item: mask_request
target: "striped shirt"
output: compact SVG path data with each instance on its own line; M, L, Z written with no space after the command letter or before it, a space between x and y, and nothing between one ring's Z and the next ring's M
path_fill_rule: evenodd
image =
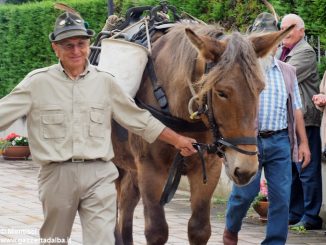
M286 89L285 83L280 68L276 62L274 57L271 69L268 69L265 74L265 88L260 95L259 118L258 116L259 127L259 131L274 131L283 129L287 128L287 101L288 95ZM294 109L300 109L302 106L297 79L294 82Z

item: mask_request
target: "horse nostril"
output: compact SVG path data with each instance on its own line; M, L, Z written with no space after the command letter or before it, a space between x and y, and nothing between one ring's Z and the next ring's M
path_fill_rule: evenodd
M234 171L234 175L238 180L239 184L247 184L250 180L251 178L255 173L250 172L246 171L241 171L239 167L236 167Z
M243 178L242 177L241 171L240 171L239 167L236 167L234 172L234 176L238 178L239 179Z

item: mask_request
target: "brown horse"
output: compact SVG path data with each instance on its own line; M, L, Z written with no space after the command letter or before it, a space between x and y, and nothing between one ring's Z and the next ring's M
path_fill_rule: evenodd
M197 121L203 120L208 126L206 130L198 132L191 129L183 130L182 134L195 138L198 142L207 143L217 142L216 136L230 143L223 146L221 158L215 154L204 153L206 164L208 182L204 184L202 178L202 168L199 157L195 155L186 159L183 168L183 174L187 176L190 185L192 213L188 225L188 236L190 244L206 244L211 235L210 216L210 209L212 194L219 180L223 161L227 174L234 183L241 185L247 184L255 174L258 168L258 159L257 154L245 154L257 151L257 146L251 142L256 138L256 122L259 94L264 87L263 77L258 60L269 52L290 31L288 30L248 37L237 33L226 36L215 26L195 24L177 24L166 34L157 39L153 44L152 53L156 73L159 83L165 91L168 100L170 113L174 116L189 122L194 122L189 118L188 103L193 98L199 98L194 100L199 105L189 105L194 111L196 107L204 108L207 100L210 113L210 117L204 112ZM166 243L168 239L168 227L165 217L164 208L160 203L161 194L168 176L169 170L177 150L172 146L159 141L152 144L148 144L138 136L130 133L127 141L121 143L114 130L112 136L115 154L114 163L120 168L120 177L117 183L118 197L118 218L117 231L121 234L124 245L133 244L132 231L132 224L134 210L141 197L144 205L145 229L147 244L158 245ZM153 87L148 75L144 74L142 84L136 97L145 103L159 109L159 105L153 94ZM210 64L214 64L211 69L204 69ZM213 117L216 126L210 125ZM196 91L196 97L191 91ZM213 134L210 127L215 129Z

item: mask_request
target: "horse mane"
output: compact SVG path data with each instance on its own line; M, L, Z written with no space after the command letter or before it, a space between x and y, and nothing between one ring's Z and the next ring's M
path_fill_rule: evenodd
M216 25L190 24L183 23L179 23L169 30L168 33L161 37L162 40L159 43L157 50L160 51L163 46L165 50L169 51L169 65L165 67L165 74L170 74L169 81L183 81L187 80L191 81L193 75L191 72L194 68L197 57L197 52L196 50L187 37L185 33L185 28L189 27L190 28L200 35L208 35L215 38L220 38L223 34L223 29ZM187 84L185 82L185 87Z
M233 32L228 38L228 44L226 49L219 60L217 64L212 68L213 70L206 76L205 74L199 82L199 86L203 87L200 93L200 97L204 95L208 91L217 83L221 82L226 75L233 70L235 64L237 63L241 69L250 90L253 94L257 94L264 85L264 77L259 61L250 41L246 36L241 34L237 32Z
M256 80L261 81L263 87L263 78L256 54L249 40L243 35L237 32L235 32L225 37L223 32L223 28L217 25L189 24L180 23L171 28L167 34L161 37L162 40L158 44L155 50L162 51L161 48L169 52L170 57L169 58L170 65L164 67L164 73L169 75L169 81L179 83L180 87L180 81L183 81L183 86L187 88L189 81L200 88L200 95L204 94L213 87L216 82L220 82L227 73L231 71L235 63L238 63L242 70L250 89L254 93L258 93L257 85L259 85ZM205 74L200 81L192 81L193 77L192 71L194 70L195 65L198 55L197 51L191 43L185 34L185 27L191 28L197 35L205 35L217 39L227 38L228 44L226 49L216 65L212 68L215 72L210 72L207 77ZM171 82L170 86L174 86Z

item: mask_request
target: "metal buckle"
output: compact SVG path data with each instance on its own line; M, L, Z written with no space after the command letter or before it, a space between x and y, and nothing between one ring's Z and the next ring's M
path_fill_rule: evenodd
M84 162L85 160L85 159L71 158L71 162L76 163L80 162Z

